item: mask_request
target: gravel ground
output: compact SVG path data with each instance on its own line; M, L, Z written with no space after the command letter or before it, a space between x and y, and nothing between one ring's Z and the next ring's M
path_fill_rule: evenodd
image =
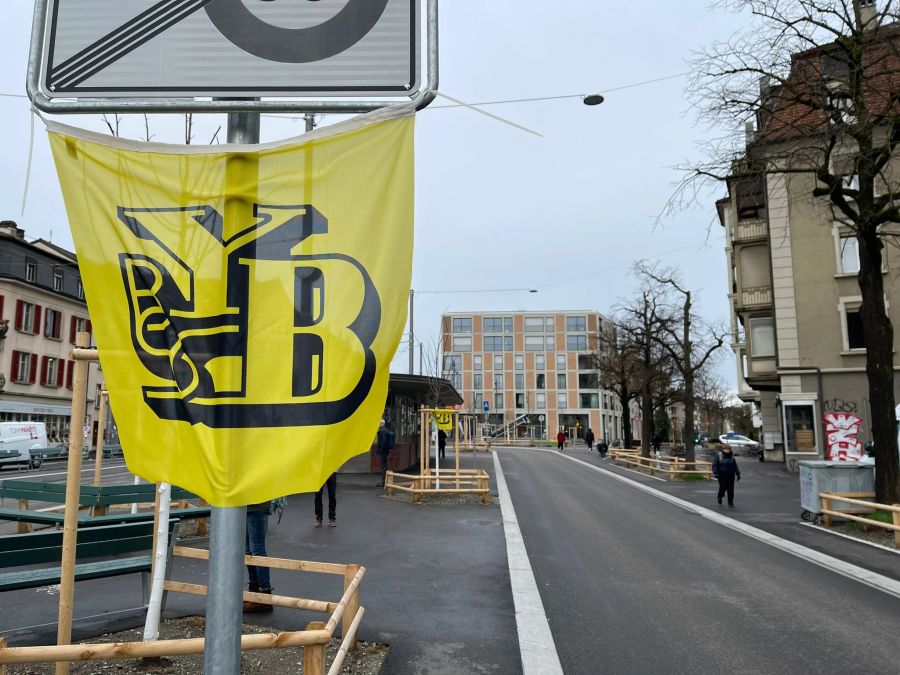
M421 501L422 504L482 504L482 498L480 494L451 493L447 494L441 494L423 494ZM384 494L382 498L409 503L412 503L412 493L397 490L392 497ZM490 504L499 503L495 497L491 495L490 500Z
M71 664L71 673L79 675L103 675L111 673L169 675L195 675L203 672L203 654L158 659L145 663L140 660L122 660L99 662L80 662ZM277 675L303 672L301 648L285 648L244 652L240 672L245 675ZM386 645L360 641L355 649L348 654L340 673L347 675L379 675L388 650ZM160 628L161 639L170 639L203 637L205 621L203 617L187 617L164 622ZM52 675L55 671L54 663L44 664L11 665L6 668L9 675ZM131 642L141 640L142 630L129 630L100 636L84 643L109 642ZM340 646L340 639L333 639L327 649L326 666L330 665ZM244 634L255 633L278 632L278 629L244 625Z
M834 525L831 529L836 532L855 538L870 542L879 544L890 548L894 548L894 538L893 531L880 528L876 526L866 526L852 521Z

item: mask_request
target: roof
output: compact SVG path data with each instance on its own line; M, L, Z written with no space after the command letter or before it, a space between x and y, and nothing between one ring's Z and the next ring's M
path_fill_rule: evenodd
M436 392L438 399L435 404L443 406L450 405L459 405L463 403L463 398L448 380L428 376L391 373L389 381L389 391L407 396L423 403L427 402L434 403L434 401L430 401Z

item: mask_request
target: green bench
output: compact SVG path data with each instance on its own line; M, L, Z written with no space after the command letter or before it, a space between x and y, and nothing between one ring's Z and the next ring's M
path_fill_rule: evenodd
M103 450L103 458L108 459L115 457L120 457L125 456L121 444L111 444L109 445L104 445Z
M127 511L109 513L109 506L115 505L154 502L156 485L144 483L137 485L92 486L80 485L79 504L83 507L91 507L91 515L80 515L78 521L80 527L92 527L118 523L142 522L153 519L153 511L145 510L133 514ZM29 509L29 501L36 501L59 504L65 504L66 485L62 483L47 483L32 481L6 480L0 482L0 500L7 498L18 500L19 508L0 508L0 520L9 520L24 523L50 525L63 525L64 515L61 511L38 511ZM209 506L170 508L170 519L205 519L211 515ZM173 501L196 499L196 495L174 485L171 492Z
M149 590L149 573L152 567L152 551L154 536L152 521L100 526L78 531L75 555L76 561L74 575L75 581L108 577L141 572L144 601L146 606ZM0 573L0 592L59 584L61 569L58 565L62 557L63 532L59 530L0 536L0 570L29 566L29 569L14 569ZM168 551L170 560L177 519L169 522ZM57 566L32 568L32 566L56 562ZM140 555L126 555L147 551ZM100 557L109 559L93 560Z

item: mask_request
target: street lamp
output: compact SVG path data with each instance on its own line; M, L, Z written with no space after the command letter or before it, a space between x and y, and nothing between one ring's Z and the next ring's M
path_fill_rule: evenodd
M596 94L588 94L583 97L583 103L588 106L595 106L603 103L605 99L602 95L594 93Z

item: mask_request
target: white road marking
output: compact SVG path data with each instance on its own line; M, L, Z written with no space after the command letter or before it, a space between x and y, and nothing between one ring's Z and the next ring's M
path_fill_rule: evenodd
M0 480L33 480L37 478L44 478L52 476L63 476L67 475L67 471L60 471L62 472L44 473L39 472L33 473L28 473L22 476L13 476L7 477L0 474ZM104 464L101 468L101 472L111 469L120 469L126 467L125 463L108 465ZM90 465L90 467L82 469L81 473L94 472L94 467Z
M522 665L524 675L562 675L563 672L550 628L530 563L497 452L493 456L506 544L511 585Z
M900 598L900 582L891 578L808 548L711 510L673 496L657 489L577 458L561 455L567 459L579 463L635 488L700 516L711 521L814 564L885 593Z
M802 526L811 528L821 532L840 537L845 539L877 548L896 555L900 555L900 550L883 545L875 542L857 538L843 533L830 530L828 528L820 526L807 522L799 522L798 524Z

